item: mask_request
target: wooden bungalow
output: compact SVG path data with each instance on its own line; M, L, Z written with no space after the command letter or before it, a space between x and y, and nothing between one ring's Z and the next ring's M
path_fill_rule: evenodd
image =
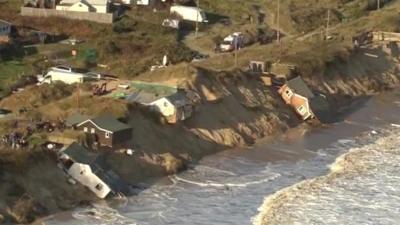
M132 128L126 124L123 123L111 116L101 116L96 118L87 120L82 122L76 126L76 128L83 131L87 134L92 136L95 142L102 146L115 147L120 146L127 142L131 139L132 133Z

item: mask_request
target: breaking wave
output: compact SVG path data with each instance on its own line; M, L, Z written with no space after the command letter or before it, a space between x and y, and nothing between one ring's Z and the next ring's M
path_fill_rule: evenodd
M400 219L400 176L399 172L400 152L400 140L398 136L400 130L394 125L395 129L387 130L375 141L362 147L354 148L337 158L335 162L330 165L330 171L328 175L306 180L289 187L280 190L265 198L263 203L259 209L259 214L251 219L254 225L278 224L397 224Z
M246 187L251 185L255 185L265 183L276 179L280 177L282 175L278 174L275 174L270 177L265 178L260 180L252 181L241 183L217 183L210 181L202 182L194 181L179 177L180 176L175 175L171 178L174 180L187 183L189 184L196 185L203 187L226 187L224 188L233 187Z

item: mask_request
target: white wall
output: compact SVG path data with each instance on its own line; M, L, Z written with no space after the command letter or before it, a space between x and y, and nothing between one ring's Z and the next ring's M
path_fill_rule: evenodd
M89 12L90 10L89 6L81 2L78 2L76 3L69 8L68 11L86 12Z
M73 164L69 170L68 169L68 174L74 179L83 185L87 187L93 192L100 198L105 198L111 191L111 190L108 185L103 182L99 177L93 173L90 167L90 166L83 164L77 163L73 163ZM102 186L101 190L97 189L96 186L100 184Z
M106 5L93 5L91 6L95 8L97 13L107 13L108 11L108 4Z
M165 98L162 98L150 104L155 107L154 108L164 116L166 116L166 117L175 115L176 111L176 109L174 105Z
M68 11L85 12L91 12L90 8L91 7L94 8L95 12L98 13L108 13L109 6L108 5L91 5L89 8L89 6L83 3L79 2L74 4L71 6L56 5L56 10ZM83 6L78 6L81 5Z

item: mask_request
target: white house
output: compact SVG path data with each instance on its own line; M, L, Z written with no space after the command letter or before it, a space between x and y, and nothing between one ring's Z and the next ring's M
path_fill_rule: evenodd
M158 96L150 93L142 92L135 93L128 97L129 102L137 103L142 105L147 106L152 110L160 113L164 117L166 118L169 123L175 123L178 121L182 121L187 119L192 116L194 107L191 101L186 97L186 92L179 91L169 96Z
M72 178L86 187L90 190L100 198L106 198L109 194L121 192L123 190L123 186L122 182L117 175L111 171L105 169L101 162L101 158L98 154L90 152L78 144L77 143L73 143L66 148L62 150L59 158L63 165L65 170Z
M108 0L63 0L56 6L56 10L68 11L83 12L109 13L109 4Z

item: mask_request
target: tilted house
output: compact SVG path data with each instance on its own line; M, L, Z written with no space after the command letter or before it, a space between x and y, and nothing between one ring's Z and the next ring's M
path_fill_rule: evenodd
M285 84L278 90L279 93L282 97L286 104L291 105L298 115L304 120L312 118L316 118L323 123L328 123L332 122L332 116L330 106L325 96L320 94L316 95L312 92L304 81L299 77L290 80Z
M185 91L179 91L171 95L165 96L157 96L153 94L142 92L136 93L128 97L128 101L140 104L146 106L150 107L151 110L158 112L165 118L166 118L168 123L177 123L178 121L182 121L187 119L192 116L194 107L191 101L187 97Z
M286 104L291 105L298 115L304 120L314 117L310 104L310 99L314 98L315 96L304 81L299 77L290 80L279 89L278 92L282 97Z
M82 122L77 125L76 124L76 128L83 131L87 134L92 136L95 142L102 146L115 147L122 145L130 140L132 135L132 128L128 125L121 122L111 116L101 116L93 119L89 119Z
M107 13L109 12L109 4L108 0L63 0L57 5L56 6L56 10L68 11L83 12Z
M63 150L60 156L60 160L62 163L68 175L69 175L75 180L88 188L100 198L105 198L110 194L114 194L120 192L123 188L124 184L116 174L111 171L106 169L102 164L102 159L98 154L90 152L80 145L76 143L73 143Z

